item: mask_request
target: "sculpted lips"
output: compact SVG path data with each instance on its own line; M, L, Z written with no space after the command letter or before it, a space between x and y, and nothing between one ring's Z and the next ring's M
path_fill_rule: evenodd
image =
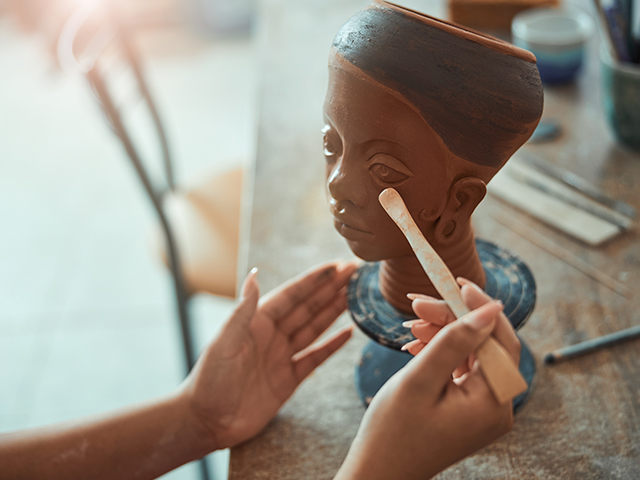
M334 217L334 225L336 229L341 235L347 239L352 240L356 240L372 236L373 233L362 229L348 223L345 223L344 220Z

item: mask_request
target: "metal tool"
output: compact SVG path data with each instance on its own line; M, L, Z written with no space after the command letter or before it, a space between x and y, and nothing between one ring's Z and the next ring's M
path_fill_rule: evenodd
M594 203L593 200L580 196L576 198L570 194L571 192L562 191L567 189L558 183L557 186L561 188L555 188L514 168L505 170L508 174L517 180L523 183L533 187L553 197L610 223L624 230L632 229L633 221L627 216L622 214L618 211L606 207L599 203Z
M576 174L548 162L538 157L527 154L519 154L518 157L528 164L534 167L540 171L552 177L557 179L587 196L620 213L631 219L635 219L636 215L636 209L632 206L626 203L612 198L607 195L598 188Z

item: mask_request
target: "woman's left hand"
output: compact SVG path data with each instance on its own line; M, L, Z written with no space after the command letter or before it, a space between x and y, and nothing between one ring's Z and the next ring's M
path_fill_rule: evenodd
M217 338L204 350L191 373L185 381L182 395L187 398L192 417L209 444L209 450L231 447L247 440L259 433L275 415L301 382L319 365L338 349L351 337L352 327L342 328L322 341L312 344L338 317L346 308L345 286L357 265L352 262L342 263L335 262L319 266L297 277L260 299L255 270L248 275L243 287L240 302Z

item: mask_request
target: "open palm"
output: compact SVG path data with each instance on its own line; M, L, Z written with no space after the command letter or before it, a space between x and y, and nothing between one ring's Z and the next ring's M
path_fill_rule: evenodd
M264 428L307 375L344 344L351 337L351 326L341 329L320 342L311 345L335 320L346 309L345 285L355 269L355 263L333 263L317 267L299 276L260 299L255 270L251 272L244 284L241 301L223 328L218 338L206 348L185 383L197 419L205 428L214 448L226 448L242 442L254 436Z

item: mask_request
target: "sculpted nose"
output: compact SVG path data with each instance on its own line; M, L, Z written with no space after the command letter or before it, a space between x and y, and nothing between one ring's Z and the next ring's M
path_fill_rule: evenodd
M340 210L344 208L345 204L350 203L360 208L364 207L366 203L366 198L363 179L358 179L356 173L347 169L344 160L337 162L329 174L327 181L327 186L332 199L332 203L337 204Z

